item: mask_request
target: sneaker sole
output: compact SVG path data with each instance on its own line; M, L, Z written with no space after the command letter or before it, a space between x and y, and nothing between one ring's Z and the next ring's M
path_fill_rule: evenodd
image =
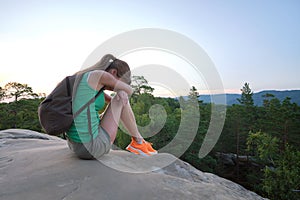
M150 152L149 150L149 154L154 155L158 154L157 150L156 152Z
M135 154L145 156L145 157L150 155L140 150L135 148L130 145L127 147L126 148L127 150ZM130 150L131 149L133 150Z

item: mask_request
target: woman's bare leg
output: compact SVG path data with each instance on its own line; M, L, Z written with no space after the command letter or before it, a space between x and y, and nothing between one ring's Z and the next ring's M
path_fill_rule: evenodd
M111 143L113 143L116 137L117 132L119 125L120 120L121 118L123 124L129 133L131 135L136 139L142 139L142 137L139 132L136 123L134 115L130 105L129 102L127 104L123 105L122 101L114 97L111 101L110 105L109 105L104 114L101 120L101 125L107 132L110 136L111 140Z
M140 142L143 138L140 133L137 127L137 126L136 122L135 117L130 104L129 103L125 105L121 113L121 121L124 126L128 132L136 141Z

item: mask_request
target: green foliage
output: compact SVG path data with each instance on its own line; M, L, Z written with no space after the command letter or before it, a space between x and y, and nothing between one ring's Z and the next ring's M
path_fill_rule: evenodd
M274 160L278 159L279 151L279 147L278 142L279 142L278 138L272 136L263 132L259 131L260 132L254 133L250 132L246 142L247 144L247 149L250 153L251 155L255 157L257 161L259 161L265 165L270 164L274 165Z
M293 148L289 146L286 146L285 150L279 158L275 162L275 166L271 168L271 167L266 166L264 172L263 186L263 190L267 193L269 198L273 199L284 200L295 200L300 198L299 189L300 191L300 151L293 150Z
M114 146L115 144L118 148L122 149L125 149L131 141L131 138L125 131L119 130L118 131L116 138L114 142Z
M8 103L1 103L0 106L0 128L1 130L13 128L28 129L36 131L42 131L42 129L40 125L37 113L37 108L41 101L41 99L23 99L21 100Z

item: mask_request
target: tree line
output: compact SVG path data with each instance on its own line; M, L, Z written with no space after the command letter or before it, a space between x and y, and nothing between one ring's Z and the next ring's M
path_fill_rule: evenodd
M264 99L263 106L254 106L251 89L249 83L245 83L241 90L241 98L237 100L241 104L229 106L227 109L225 124L220 138L214 150L220 152L235 153L236 161L235 165L230 167L222 165L220 161L218 166L215 170L216 173L240 183L245 186L271 199L300 199L300 115L300 107L295 103L291 103L291 99L287 96L283 101L279 101L273 94L268 94L264 95ZM243 162L239 157L246 158Z
M223 105L214 105L201 102L196 88L192 87L186 98L168 98L154 97L152 93L154 89L150 86L145 78L141 76L134 76L132 81L134 92L130 100L138 124L141 129L141 134L151 142L156 149L161 149L169 144L174 138L178 140L172 151L185 151L179 158L204 171L214 173L234 181L252 190L265 197L272 199L299 199L300 181L300 106L292 102L290 98L280 101L272 94L264 95L264 106L255 106L253 102L253 93L248 82L241 89L241 97L238 104L227 107L225 123L220 138L211 152L206 157L199 159L198 154L210 124L212 106L225 106ZM44 98L34 93L27 84L11 83L0 89L0 100L13 97L14 101L7 103L0 103L0 129L21 128L43 132L38 120L37 111L38 105ZM196 116L200 117L198 129L188 149L182 149L182 144L186 143L186 138L176 138L179 128L188 135L191 128L189 124ZM124 149L130 141L130 136L126 134L124 129L120 128L115 143L116 147ZM220 158L220 154L233 154L233 165L228 165ZM196 101L199 109L198 114L189 107L188 101ZM150 108L154 105L159 105L156 110Z

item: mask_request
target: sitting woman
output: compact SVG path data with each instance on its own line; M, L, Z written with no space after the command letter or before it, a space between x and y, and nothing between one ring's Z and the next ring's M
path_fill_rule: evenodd
M68 145L73 152L81 159L93 159L98 158L109 152L111 145L115 140L120 120L128 132L132 137L131 143L127 146L127 150L133 153L146 156L158 153L152 148L151 144L145 141L139 132L131 106L128 100L133 91L130 85L131 81L131 74L130 69L127 63L121 60L116 58L110 54L107 54L96 64L84 70L77 72L77 76L75 84L78 86L74 89L75 93L73 97L73 114L80 109L80 108L100 91L95 100L75 118L73 124L67 132ZM109 104L100 119L98 112L103 109L105 101ZM104 90L108 90L116 92L115 96L111 97L103 92Z

